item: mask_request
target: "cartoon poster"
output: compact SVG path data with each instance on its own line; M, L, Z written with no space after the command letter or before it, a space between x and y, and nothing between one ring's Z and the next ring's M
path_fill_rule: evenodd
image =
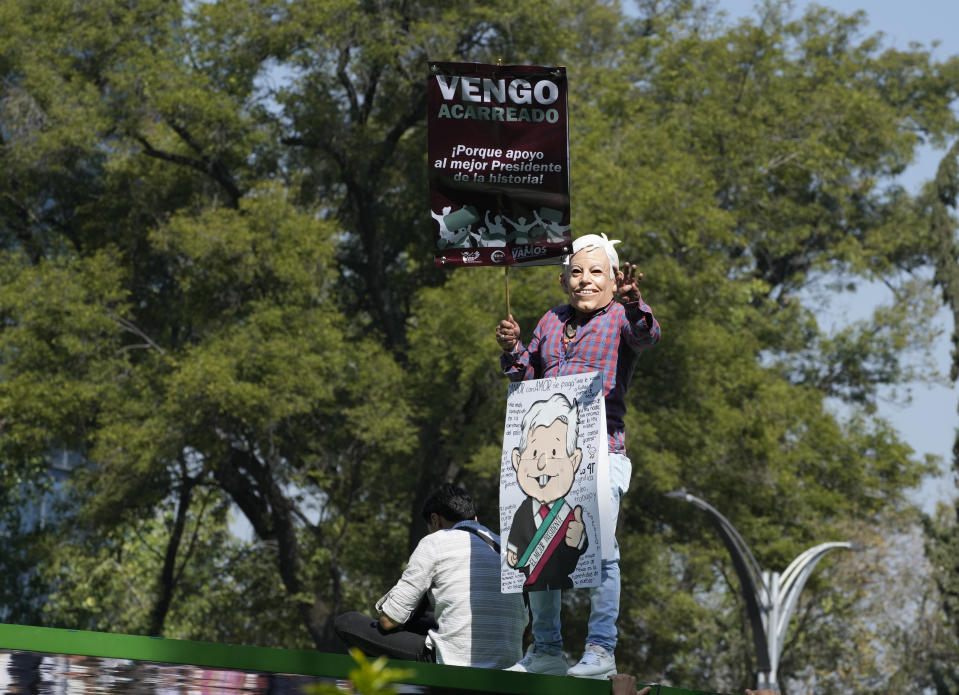
M500 478L500 516L502 548L501 576L503 593L596 586L600 584L600 564L604 552L612 553L614 529L602 520L611 518L605 406L600 372L518 382L509 385Z
M569 174L566 73L563 67L431 62L428 77L428 146L430 197L436 264L452 266L556 263L570 248Z

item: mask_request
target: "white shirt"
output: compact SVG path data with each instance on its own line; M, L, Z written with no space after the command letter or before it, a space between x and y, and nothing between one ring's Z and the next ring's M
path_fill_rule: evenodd
M429 632L428 639L440 664L503 669L515 664L522 657L522 636L527 620L527 612L521 594L501 594L500 589L501 557L483 540L464 528L472 528L499 543L499 537L477 522L463 520L450 529L439 530L424 537L413 552L399 581L377 604L377 608L395 622L404 623L409 619L424 594L429 591L438 628Z

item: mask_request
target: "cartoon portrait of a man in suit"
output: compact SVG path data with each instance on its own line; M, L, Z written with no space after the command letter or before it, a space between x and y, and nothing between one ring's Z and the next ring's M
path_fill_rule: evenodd
M574 586L570 576L589 544L582 518L582 506L572 508L565 498L571 489L582 459L582 450L577 447L578 427L578 405L560 392L545 400L535 402L524 415L519 446L512 450L512 464L520 487L527 496L517 509L509 532L507 544L507 564L526 575L524 590L566 589Z

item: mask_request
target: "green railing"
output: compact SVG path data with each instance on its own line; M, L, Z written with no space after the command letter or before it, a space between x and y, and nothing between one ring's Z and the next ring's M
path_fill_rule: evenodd
M83 631L0 624L0 650L5 650L122 659L275 674L291 674L329 679L347 679L355 664L349 656L306 650L289 650ZM547 676L397 661L393 665L412 670L413 676L403 679L404 684L433 688L444 693L513 693L525 695L609 695L610 682L555 676ZM704 695L704 692L655 684L650 695Z

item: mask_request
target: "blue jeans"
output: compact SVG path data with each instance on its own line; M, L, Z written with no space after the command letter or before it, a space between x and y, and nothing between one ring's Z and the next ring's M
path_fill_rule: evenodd
M619 547L614 535L614 548L612 558L601 562L601 581L599 586L590 588L590 612L586 643L598 644L612 654L616 646L617 636L616 622L619 610L620 590ZM537 651L558 654L562 652L563 644L561 629L561 591L529 591L529 599L532 616L532 631ZM632 466L630 460L623 454L609 453L612 523L615 530L621 498L628 489Z

